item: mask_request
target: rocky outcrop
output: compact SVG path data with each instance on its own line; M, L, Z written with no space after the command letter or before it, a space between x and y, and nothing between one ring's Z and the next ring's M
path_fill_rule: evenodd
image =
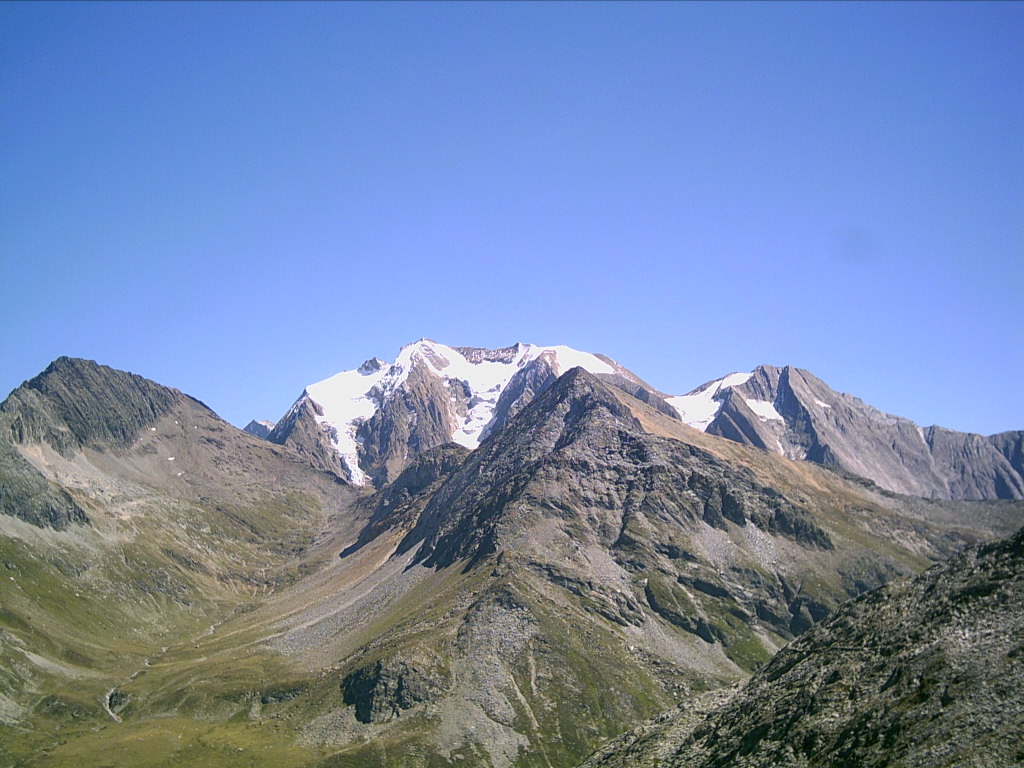
M73 524L83 524L89 522L86 514L65 489L47 478L20 455L10 444L0 440L0 514L13 516L39 527L46 527L62 530Z
M376 723L387 722L400 716L402 711L437 699L445 691L447 684L444 676L439 670L416 665L404 660L390 659L385 661L380 660L349 673L341 684L345 704L354 707L356 719L363 723Z
M471 452L467 449L452 442L431 449L420 455L392 482L364 503L371 509L369 520L360 532L357 541L343 550L339 556L346 557L357 551L382 533L389 530L406 531L415 524L425 502L441 483L453 474Z

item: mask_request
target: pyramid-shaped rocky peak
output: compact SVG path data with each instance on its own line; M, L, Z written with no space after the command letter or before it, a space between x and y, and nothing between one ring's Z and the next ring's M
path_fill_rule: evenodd
M167 388L138 375L118 370L83 359L60 357L37 376L21 385L0 406L0 417L5 433L17 443L45 443L64 455L69 455L84 446L120 448L131 444L143 429L171 410L184 396L176 390Z

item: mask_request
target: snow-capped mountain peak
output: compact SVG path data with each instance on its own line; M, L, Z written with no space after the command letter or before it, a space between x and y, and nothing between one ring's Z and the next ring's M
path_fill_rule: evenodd
M577 365L592 373L611 374L626 372L611 361L564 346L541 346L521 343L498 349L451 347L424 338L402 347L392 364L373 357L354 370L344 371L307 387L292 411L309 401L320 432L326 435L351 481L361 485L369 482L368 466L390 455L397 448L391 435L397 425L393 421L401 421L406 432L403 453L412 448L423 450L423 436L404 422L429 419L433 438L453 441L473 450L495 425L495 418L508 414L513 404L501 400L512 380L530 369L541 368L543 378L552 380ZM387 447L380 445L380 436L370 435L372 419L387 423ZM423 388L432 389L432 397L424 397ZM535 387L526 385L531 398ZM435 391L438 385L445 389L440 393Z
M924 496L973 499L1024 497L1024 475L1020 470L1021 431L986 437L952 432L936 427L924 429L908 420L872 408L855 397L835 391L805 369L764 365L710 381L684 395L673 398L656 390L611 359L562 346L542 346L520 343L498 349L451 347L422 338L402 348L392 363L373 357L357 367L310 385L265 439L290 447L319 468L350 479L354 484L384 487L426 451L453 441L472 450L500 430L571 367L581 367L670 418L677 418L699 430L787 457L836 467L870 479L886 490Z

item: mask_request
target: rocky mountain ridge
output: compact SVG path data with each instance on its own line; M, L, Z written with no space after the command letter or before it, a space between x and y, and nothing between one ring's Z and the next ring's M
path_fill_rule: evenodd
M560 374L577 364L635 393L642 392L653 403L661 400L641 379L607 357L579 352L568 347L541 347L524 343L498 349L450 347L425 339L404 346L393 364L372 357L355 370L345 371L308 387L269 434L268 439L306 453L322 467L342 474L357 485L372 484L378 487L395 478L415 455L447 442L455 442L471 449L513 417L526 403L549 387ZM663 411L674 416L674 411L662 402Z
M935 427L922 428L910 420L879 411L852 396L836 392L809 372L791 367L778 368L762 365L749 374L705 384L686 397L670 399L673 405L710 404L714 409L708 419L708 409L696 409L703 418L699 425L708 432L786 456L839 468L871 480L889 491L934 498L969 499L1024 498L1024 468L1020 448L1024 431L1008 432L988 437Z

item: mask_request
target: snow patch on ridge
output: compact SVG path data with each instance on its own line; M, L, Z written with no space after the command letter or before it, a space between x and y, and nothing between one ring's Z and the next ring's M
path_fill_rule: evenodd
M783 417L779 414L771 402L744 398L746 404L756 416L762 420L777 420L782 421Z
M746 373L732 373L722 378L707 383L686 395L666 398L667 402L676 409L685 424L705 432L721 408L721 399L726 389L743 384L753 376L752 372Z

